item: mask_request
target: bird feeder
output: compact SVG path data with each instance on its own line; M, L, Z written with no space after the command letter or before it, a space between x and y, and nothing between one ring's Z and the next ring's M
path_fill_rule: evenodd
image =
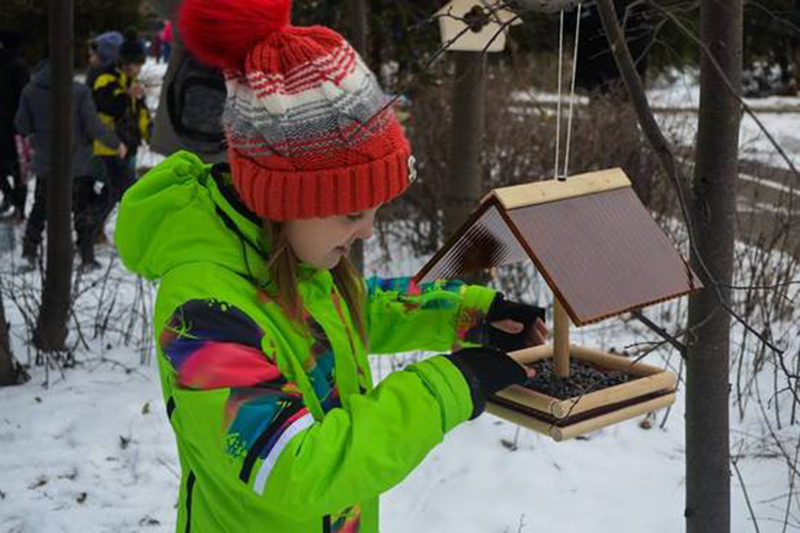
M446 46L448 51L497 52L504 51L508 26L523 23L501 0L453 0L447 4L434 15L439 19L442 43Z
M605 351L575 345L570 342L570 327L586 325L690 293L703 287L699 280L638 199L628 178L620 168L573 176L565 180L555 179L496 189L486 196L473 214L440 251L422 268L415 278L418 284L438 279L458 279L469 273L530 259L553 293L553 343L514 352L510 355L525 365L548 361L558 381L568 379L572 367L587 365L595 372L624 374L623 382L598 390L587 389L572 397L557 397L536 390L529 385L508 387L489 400L487 411L561 441L671 405L675 399L676 374Z

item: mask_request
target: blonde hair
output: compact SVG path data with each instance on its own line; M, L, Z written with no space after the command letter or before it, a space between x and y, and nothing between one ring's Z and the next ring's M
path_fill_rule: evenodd
M289 245L283 223L264 220L263 229L274 250L267 264L270 280L270 286L273 291L272 297L276 300L293 323L302 331L308 328L303 319L303 305L297 289L299 260ZM335 267L331 269L333 280L339 292L346 303L352 321L362 342L366 346L365 306L366 302L362 277L347 257L343 257Z

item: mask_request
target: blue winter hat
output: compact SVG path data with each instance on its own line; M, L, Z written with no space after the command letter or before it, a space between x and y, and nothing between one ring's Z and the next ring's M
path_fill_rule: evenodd
M103 67L107 66L117 61L119 57L120 48L124 41L124 37L120 32L114 31L110 31L101 34L91 40L90 45L99 58Z

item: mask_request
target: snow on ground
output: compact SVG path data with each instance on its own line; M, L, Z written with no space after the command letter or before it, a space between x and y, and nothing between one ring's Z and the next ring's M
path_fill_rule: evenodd
M768 132L786 153L796 167L800 167L800 97L780 97L775 96L764 98L745 98L744 102L756 116L759 122L746 112L742 117L740 135L740 157L788 169L788 165L763 130ZM684 123L679 143L684 146L693 146L697 123L697 112L700 96L697 75L690 72L683 76L679 76L657 88L648 91L648 98L653 109L666 108L674 111L657 115L660 124L667 129L678 120Z
M54 367L31 367L32 379L24 385L0 390L0 533L173 532L179 475L173 437L165 415L146 317L155 288L132 277L121 266L112 247L97 254L106 269L81 278L70 342L76 346L76 365L61 373ZM560 532L671 533L684 530L684 395L680 387L675 406L656 415L652 429L642 429L638 419L605 428L582 439L559 443L486 414L455 429L404 482L383 497L382 530L386 533L421 531L471 533ZM738 465L762 533L782 533L789 481L787 466L769 444L758 404L752 400L741 420L732 407L732 448L745 454ZM30 361L24 315L36 301L41 281L38 273L11 274L21 264L18 250L0 257L0 271L7 316L11 326L13 351L24 361ZM580 344L622 351L653 337L638 326L614 320L580 330L574 337ZM413 274L426 261L397 245L387 258L372 244L367 246L368 273L384 276ZM755 531L740 482L736 476L732 480L733 532ZM673 329L685 310L685 301L649 309L646 314ZM796 312L783 323L773 324L792 354L798 354L800 334ZM767 364L757 380L774 426L773 369ZM404 354L373 359L376 378L421 354ZM649 355L647 362L683 372L678 355L664 351ZM794 454L797 430L785 425L777 430ZM789 517L790 530L800 528L800 512L795 501ZM743 341L741 327L732 330L735 347ZM94 325L106 324L105 334L94 336ZM753 365L752 353L748 350L742 363ZM159 159L145 150L139 157ZM17 294L17 302L9 300L9 291ZM543 292L539 284L531 295ZM785 393L777 404L785 404Z

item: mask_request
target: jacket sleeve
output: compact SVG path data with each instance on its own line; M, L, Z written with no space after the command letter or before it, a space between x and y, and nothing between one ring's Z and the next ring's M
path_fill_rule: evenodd
M471 286L459 281L438 281L417 286L410 278L384 279L373 278L367 281L367 327L369 339L369 352L374 354L403 352L413 350L452 351L473 343L481 343L485 328L485 316L497 292L482 286Z
M103 73L95 79L93 90L93 97L98 111L118 119L124 115L129 105L129 96L120 84L118 78L108 73Z
M115 133L101 122L97 113L97 109L88 91L81 93L79 113L79 119L86 137L93 140L99 140L105 145L115 149L119 147L120 142Z
M251 505L266 505L275 513L290 516L323 516L375 497L400 482L451 429L471 416L472 408L470 390L461 372L443 356L434 357L391 374L368 394L350 396L348 409L329 404L320 420L310 414L298 386L280 369L280 342L276 334L261 330L246 314L235 307L208 300L187 301L176 310L160 335L161 366L171 376L172 424L183 445L184 457L201 483L215 485L209 489L237 495Z
M27 92L23 91L15 117L14 124L16 130L20 135L27 136L33 134L33 119L27 95Z

